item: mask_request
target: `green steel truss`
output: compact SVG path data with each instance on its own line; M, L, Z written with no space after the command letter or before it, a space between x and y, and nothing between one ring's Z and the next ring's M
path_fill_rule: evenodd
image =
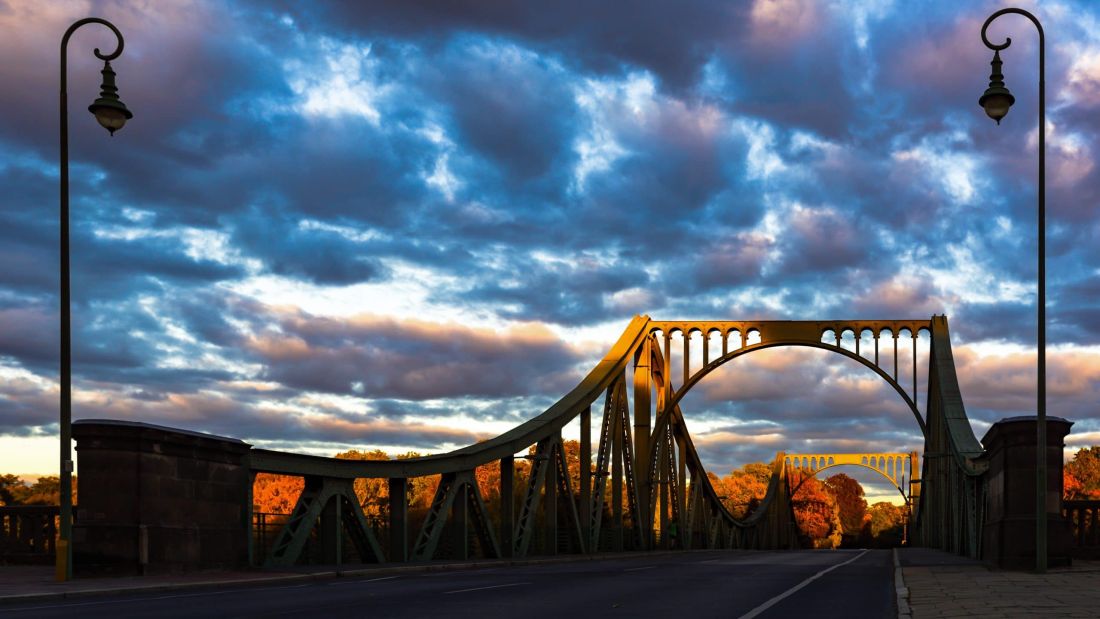
M446 454L389 461L343 460L257 449L249 454L252 471L304 476L306 488L263 562L283 566L297 563L315 530L329 560L343 561L342 544L351 543L361 560L395 563L470 556L518 558L535 554L588 553L624 550L711 548L793 548L798 544L783 453L777 455L766 497L756 511L742 520L732 517L713 488L692 441L680 403L686 393L709 373L741 356L776 346L808 346L831 351L862 363L889 384L913 413L926 441L923 467L914 525L916 542L977 557L984 490L981 484L981 449L970 428L957 384L945 316L928 320L778 321L656 321L637 315L603 360L571 391L547 410L499 436ZM387 479L391 497L403 497L411 477L438 476L434 499L414 539L409 534L409 504L392 498L386 516L386 556L367 523L351 485L356 478ZM916 349L911 383L880 365L880 355L898 357L897 340L923 332L932 335L924 414L918 409ZM477 467L500 463L499 507L490 514L476 478ZM581 430L579 477L571 476L562 440L562 428L579 418ZM682 376L674 380L671 341L676 334L683 335ZM517 498L514 489L516 457L530 460L529 475ZM602 412L596 441L589 440L593 408ZM701 338L703 364L691 363L691 346ZM859 350L860 334L873 333L873 349ZM854 351L841 337L856 334ZM722 342L712 350L710 344L716 333Z

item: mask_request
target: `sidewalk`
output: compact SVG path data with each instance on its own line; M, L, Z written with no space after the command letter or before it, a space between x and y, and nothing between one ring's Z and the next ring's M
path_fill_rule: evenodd
M1100 561L1074 560L1072 567L1051 569L1043 575L1026 572L991 570L980 562L940 551L920 548L897 549L905 586L908 590L908 603L913 619L945 617L1097 617L1100 612ZM903 608L899 608L899 616L905 617Z

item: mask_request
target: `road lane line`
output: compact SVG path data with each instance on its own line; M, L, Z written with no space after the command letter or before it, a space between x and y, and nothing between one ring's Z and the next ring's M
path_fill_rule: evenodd
M870 550L863 550L853 558L820 571L797 585L779 595L774 597L743 615L738 619L751 619L758 616L766 610L805 587L813 581L834 570L856 561Z
M643 566L645 567L640 567L624 569L624 572L638 571L642 570L653 569L657 566Z
M337 582L329 583L329 586L333 586L353 584L360 584L387 580L399 578L399 576L387 576L385 577L381 577L362 580L358 579L348 580L341 582Z
M470 588L443 592L443 594L451 594L460 593L483 590L519 586L533 584L529 582L522 582L518 583L513 583L480 587Z

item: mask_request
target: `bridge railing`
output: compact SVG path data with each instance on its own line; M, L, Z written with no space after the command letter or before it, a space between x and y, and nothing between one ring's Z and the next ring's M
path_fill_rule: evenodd
M1062 506L1063 516L1070 525L1075 546L1074 555L1083 558L1100 558L1100 500L1064 500Z
M54 560L60 509L58 505L31 505L27 506L0 506L0 561L7 563L48 563Z

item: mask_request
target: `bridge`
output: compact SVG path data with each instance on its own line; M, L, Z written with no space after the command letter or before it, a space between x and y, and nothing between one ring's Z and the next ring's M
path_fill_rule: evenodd
M793 466L813 472L852 463L878 471L912 501L911 542L1011 566L1021 565L1034 556L1034 513L1019 505L1020 487L1034 496L1034 419L1017 418L995 423L980 444L967 418L956 375L946 316L920 320L766 321L660 321L636 315L604 357L579 384L549 408L497 437L447 453L403 460L344 460L255 448L235 439L129 422L87 419L73 424L80 460L81 497L73 541L76 572L139 572L251 565L288 566L311 560L326 563L396 563L474 557L498 558L627 550L723 548L780 549L797 547L789 471ZM728 511L713 488L694 445L681 401L704 377L737 358L776 347L807 347L825 350L863 365L892 387L925 438L923 454L861 454L857 463L840 454L777 454L765 498L757 509L741 520ZM290 515L271 524L269 535L252 512L252 483L258 473L301 476L305 487ZM368 521L353 489L356 479L382 480L390 498L381 521ZM1060 505L1062 441L1071 423L1053 418L1048 432L1052 506ZM919 368L914 344L912 381L898 375L898 339L928 337L930 350L927 368ZM580 422L579 471L571 475L561 431L572 422ZM411 482L434 483L432 504L414 515L406 497ZM488 467L500 467L499 484L488 498L476 479ZM1064 538L1051 541L1052 565L1068 556L1069 528ZM917 394L918 371L923 369L926 394ZM1062 523L1056 506L1049 519Z

